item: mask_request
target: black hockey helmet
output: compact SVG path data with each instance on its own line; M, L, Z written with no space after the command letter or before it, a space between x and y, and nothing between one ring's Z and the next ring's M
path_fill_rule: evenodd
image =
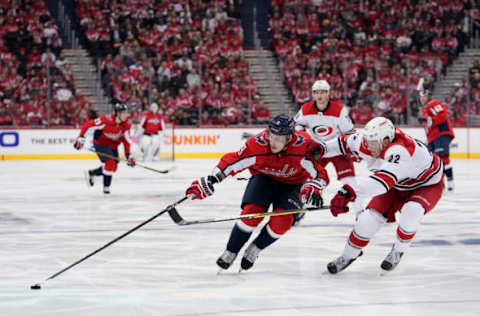
M292 118L288 115L284 114L280 114L276 116L269 122L268 128L269 132L276 135L292 135L294 132L295 128L295 124L293 118Z
M114 112L116 116L119 112L128 111L128 109L127 105L119 103L116 103L114 106Z

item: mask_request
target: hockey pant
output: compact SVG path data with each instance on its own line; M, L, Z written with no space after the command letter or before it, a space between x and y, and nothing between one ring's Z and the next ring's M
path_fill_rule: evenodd
M263 227L260 233L253 242L259 249L263 249L275 242L277 240L290 229L293 223L293 214L287 214L289 215L275 216L270 217L268 224ZM227 246L228 250L234 253L238 253L245 243L247 242L255 228L259 225L263 218L253 218L251 219L243 219L237 222L232 230ZM260 213L266 212L264 208L255 204L248 204L243 207L241 215ZM282 209L274 209L274 211L282 211Z
M349 259L356 258L360 253L363 248L367 246L370 240L376 233L386 222L386 218L378 212L372 209L368 209L361 213L360 213L353 229L348 238L343 254L343 256ZM394 244L395 251L403 252L408 248L417 231L424 216L425 210L422 205L414 201L410 201L403 206L399 216L398 225L396 232L396 238Z
M148 135L144 134L141 139L141 149L143 153L144 161L152 161L154 157L158 155L160 149L161 137L161 136L157 134L153 135Z

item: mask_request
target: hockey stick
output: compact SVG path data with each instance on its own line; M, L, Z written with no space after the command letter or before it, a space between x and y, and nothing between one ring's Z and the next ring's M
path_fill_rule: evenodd
M168 213L172 220L177 224L183 226L187 225L202 224L222 222L237 220L242 219L248 219L264 217L278 216L291 214L304 213L323 210L331 208L329 206L322 206L321 208L309 209L303 209L305 208L298 209L288 210L277 212L270 212L250 214L243 215L234 217L220 218L215 218L199 220L194 220L190 221L183 219L178 212L175 207L170 209Z
M47 278L44 282L45 282L54 278L89 258L118 241L150 222L171 209L174 209L178 205L188 199L187 195L179 200L172 204L168 206L163 210L151 217L147 220L139 224L133 228L104 245L96 250L92 252L63 269ZM40 289L41 287L40 283L36 283L29 288L34 289Z
M155 169L141 164L136 163L135 165L145 169L159 173L165 174L175 169L175 166L162 170ZM91 151L102 156L121 162L127 162L127 160L119 157L116 157L112 155L94 150L90 149L89 150Z

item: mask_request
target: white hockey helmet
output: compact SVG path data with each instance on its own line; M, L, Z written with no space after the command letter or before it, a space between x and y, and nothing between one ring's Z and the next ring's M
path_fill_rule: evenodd
M387 138L391 141L393 141L395 133L395 128L392 122L388 119L384 117L375 117L368 122L364 127L363 134L367 142L377 142L382 144L384 139Z
M153 113L157 113L159 108L157 102L156 104L155 102L151 104L149 109L151 109L149 110Z
M326 91L330 91L330 87L329 83L325 80L316 80L312 86L312 92L314 91L321 90Z

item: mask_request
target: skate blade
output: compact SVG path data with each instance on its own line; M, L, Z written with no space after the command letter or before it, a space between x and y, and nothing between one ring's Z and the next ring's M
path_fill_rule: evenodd
M84 171L84 174L85 182L88 188L90 188L94 186L94 184L91 185L89 180L90 178L89 173L88 171Z

